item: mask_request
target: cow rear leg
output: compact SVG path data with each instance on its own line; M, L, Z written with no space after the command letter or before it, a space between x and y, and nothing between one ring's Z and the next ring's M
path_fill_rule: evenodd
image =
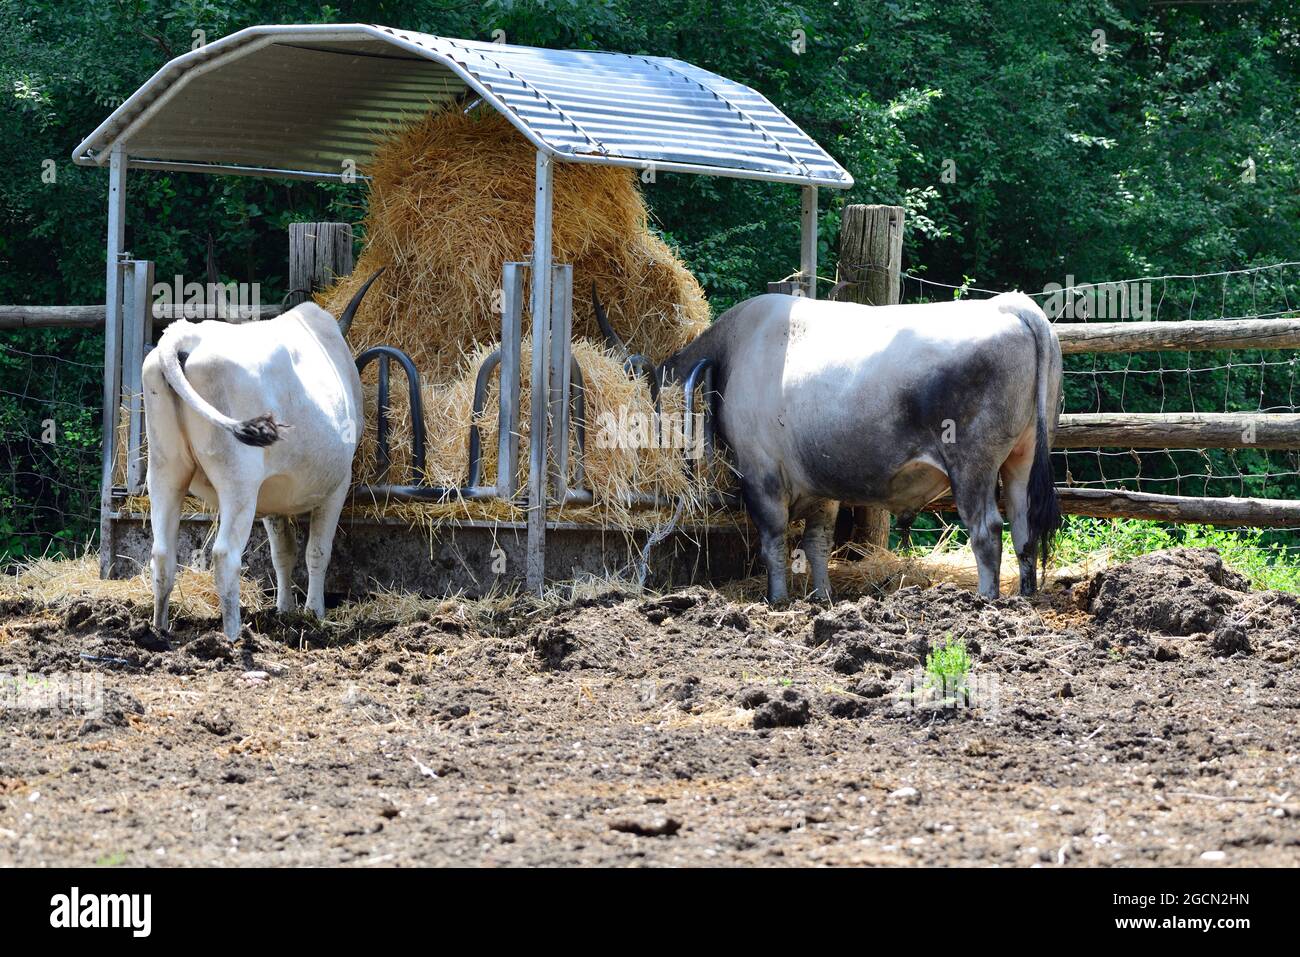
M834 531L839 509L839 501L826 500L818 502L816 506L807 512L805 519L805 529L801 544L811 574L812 594L813 599L829 601L831 597L828 564L833 545Z
M263 523L268 539L277 587L277 611L284 613L293 611L295 606L292 576L297 557L297 535L293 524L288 516L264 516Z
M154 598L153 627L161 632L168 626L170 595L174 587L179 545L179 526L182 504L190 477L172 464L158 460L151 464L148 474L148 489L150 504L150 517L153 539L151 555L151 572Z
M959 476L953 476L953 489L959 516L967 528L978 569L979 593L988 598L999 598L1003 523L997 504L997 468L973 470Z
M789 598L787 540L789 517L788 501L775 478L766 481L752 477L753 473L745 471L741 483L741 490L748 514L759 530L760 552L767 571L767 600L773 604L786 602Z
M212 549L212 565L215 585L219 598L225 635L232 643L238 639L240 631L240 572L243 553L248 541L255 516L255 505L258 489L252 488L224 489L219 492L220 508L219 527Z
M332 550L332 546L340 514L348 493L349 483L345 482L331 494L330 498L311 513L309 537L306 552L308 575L307 609L321 619L325 617L324 594L325 580Z
M1027 597L1037 592L1037 568L1035 543L1031 537L1029 518L1028 485L1032 463L1032 454L1019 458L1011 458L1003 465L1001 473L1006 502L1007 518L1011 526L1012 541L1019 564L1020 594Z

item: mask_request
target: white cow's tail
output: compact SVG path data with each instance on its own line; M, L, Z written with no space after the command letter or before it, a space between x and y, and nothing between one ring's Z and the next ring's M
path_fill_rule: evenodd
M1036 423L1035 450L1027 488L1030 547L1037 545L1040 562L1045 573L1055 535L1061 523L1058 495L1054 484L1050 460L1050 441L1048 431L1048 397L1051 369L1051 329L1044 315L1036 306L1017 310L1022 322L1034 337L1036 354Z
M185 377L182 361L182 353L197 344L197 333L182 329L178 326L162 336L157 348L163 373L168 384L187 405L214 425L229 432L241 443L258 447L268 446L280 438L280 430L287 427L284 423L277 423L270 412L240 422L223 414L206 401L193 387Z

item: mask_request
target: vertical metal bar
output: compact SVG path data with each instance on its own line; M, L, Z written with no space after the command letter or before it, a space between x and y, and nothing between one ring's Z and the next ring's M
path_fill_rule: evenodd
M391 451L389 445L389 417L391 409L390 396L390 377L391 357L385 353L379 356L377 376L376 439L376 462L382 481L387 482L389 478L388 474L391 463ZM418 425L414 410L411 410L413 424Z
M571 357L570 378L574 394L572 409L576 435L576 457L573 471L575 488L581 489L585 479L585 469L584 458L586 446L586 415L585 384L579 364Z
M817 208L817 186L803 186L802 191L801 214L801 273L804 283L804 293L807 297L815 299L817 294L816 281L818 237Z
M112 531L112 486L116 455L116 427L120 408L121 308L121 273L119 264L125 244L126 186L127 156L119 144L112 148L110 155L106 251L106 289L105 360L103 398L100 540L100 576L107 579L112 571L114 547Z
M526 585L530 590L541 592L545 579L545 547L548 474L547 465L549 385L548 380L552 269L552 203L554 167L551 156L538 149L535 164L536 175L531 307L532 315L532 353L530 391L531 413Z
M553 265L552 294L550 324L550 386L549 391L551 435L551 462L550 475L553 495L557 501L563 502L568 486L570 400L570 377L572 350L571 336L573 267L569 264Z
M152 337L152 292L154 284L154 263L147 261L135 261L124 265L123 322L123 375L128 414L126 486L129 494L142 494L146 463L143 452L144 410L142 378L142 364L147 346Z
M517 491L519 444L520 379L521 373L521 321L523 305L523 280L526 263L506 262L503 274L502 325L499 403L499 421L497 495L504 500L512 499Z

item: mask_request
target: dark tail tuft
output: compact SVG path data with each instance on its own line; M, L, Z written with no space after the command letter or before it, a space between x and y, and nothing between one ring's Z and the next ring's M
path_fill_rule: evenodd
M231 430L236 439L244 444L256 447L266 447L281 439L280 430L287 427L284 423L277 423L271 413L266 413L243 421Z
M1034 458L1031 468L1027 490L1030 539L1038 544L1040 562L1045 575L1054 543L1055 536L1061 524L1059 501L1052 473L1049 444L1045 422L1040 418L1037 427Z

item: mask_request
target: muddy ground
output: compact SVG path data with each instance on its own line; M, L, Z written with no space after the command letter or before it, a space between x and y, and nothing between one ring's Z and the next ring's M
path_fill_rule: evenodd
M342 632L258 614L232 652L208 622L183 621L170 636L153 633L142 609L81 600L54 609L11 598L0 605L0 724L0 865L718 865L1295 865L1300 862L1300 601L1282 593L1254 593L1210 551L1179 550L1145 557L1030 600L987 601L951 585L778 609L734 603L699 588L651 598L613 594L555 609L520 600L496 611L447 602L411 624L370 622ZM975 665L966 687L941 689L917 679L927 648L949 636L964 639Z

